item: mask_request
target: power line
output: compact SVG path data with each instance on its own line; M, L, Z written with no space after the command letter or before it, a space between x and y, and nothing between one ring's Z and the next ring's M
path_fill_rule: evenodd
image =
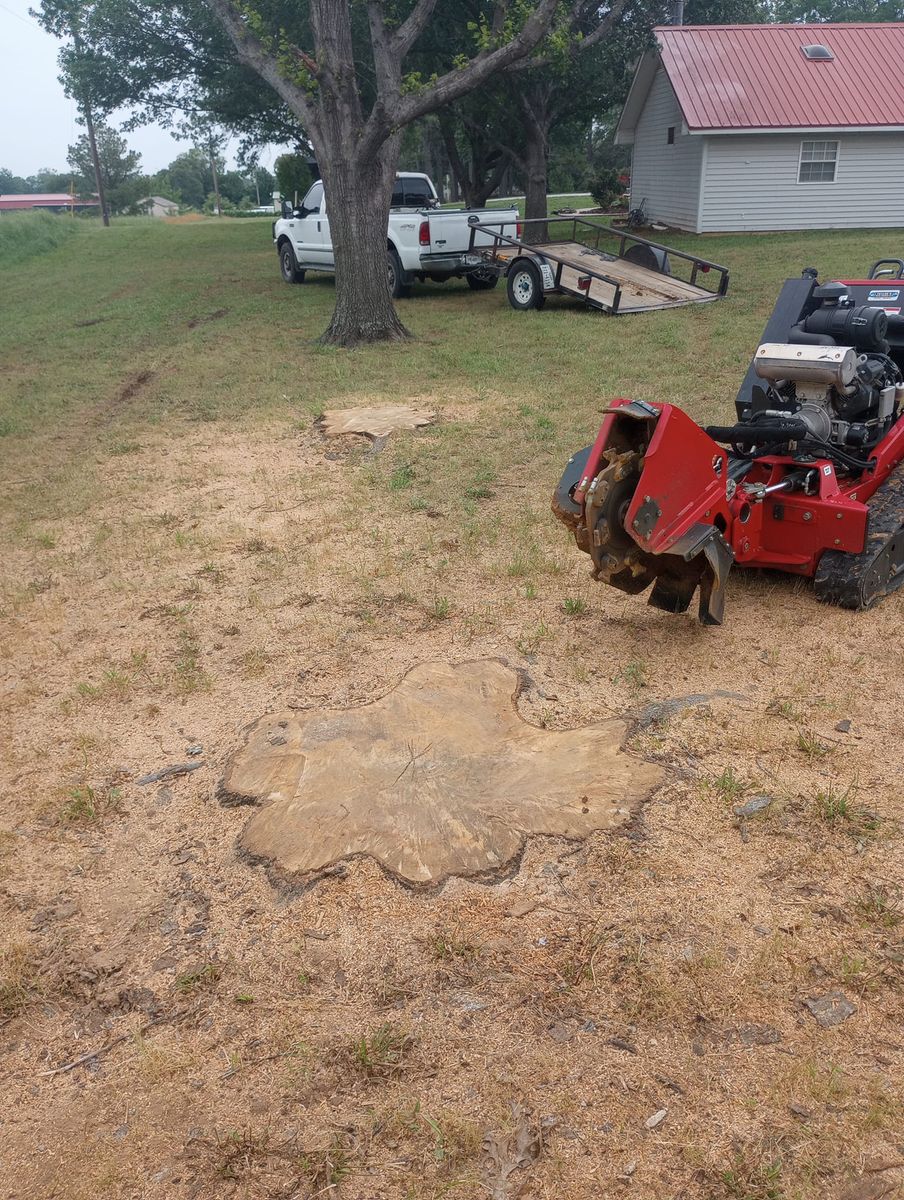
M0 4L0 9L29 26L44 32L43 28L35 21L29 17L25 17L2 4Z

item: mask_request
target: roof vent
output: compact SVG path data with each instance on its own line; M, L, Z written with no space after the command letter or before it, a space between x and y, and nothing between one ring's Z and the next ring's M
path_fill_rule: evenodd
M802 52L807 59L813 61L830 61L835 58L831 50L825 46L820 44L811 44L801 46Z

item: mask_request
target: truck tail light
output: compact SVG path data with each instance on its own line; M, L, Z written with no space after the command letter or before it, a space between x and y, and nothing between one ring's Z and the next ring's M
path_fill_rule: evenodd
M422 246L430 246L430 230L429 221L425 220L420 224L419 233L419 244Z
M522 236L523 230L523 226L521 221L516 222L516 238L520 240Z

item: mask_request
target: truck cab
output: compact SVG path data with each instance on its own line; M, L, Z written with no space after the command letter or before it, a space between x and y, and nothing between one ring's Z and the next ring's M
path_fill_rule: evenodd
M387 234L387 267L390 290L395 297L407 295L414 281L430 279L439 283L456 276L464 276L474 291L496 285L498 273L470 248L472 225L487 220L510 220L513 234L519 217L516 210L442 209L432 180L425 173L399 172L396 176L390 204ZM273 224L273 240L276 245L283 279L290 283L302 283L308 270L334 271L335 265L328 213L328 200L322 179L312 184L300 205L293 207L284 201L283 217ZM491 241L481 234L479 242Z

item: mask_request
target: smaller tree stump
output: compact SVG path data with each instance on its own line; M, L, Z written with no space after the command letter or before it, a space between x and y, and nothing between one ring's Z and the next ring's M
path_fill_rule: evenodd
M227 767L219 789L223 803L261 803L240 837L241 848L291 874L319 873L345 857L367 854L409 884L436 885L451 876L500 875L519 853L528 834L542 834L578 839L625 822L662 778L661 768L622 752L625 723L615 720L567 731L549 731L527 724L514 707L520 681L517 672L495 660L456 665L433 663L415 667L384 698L358 708L278 714L259 720Z

